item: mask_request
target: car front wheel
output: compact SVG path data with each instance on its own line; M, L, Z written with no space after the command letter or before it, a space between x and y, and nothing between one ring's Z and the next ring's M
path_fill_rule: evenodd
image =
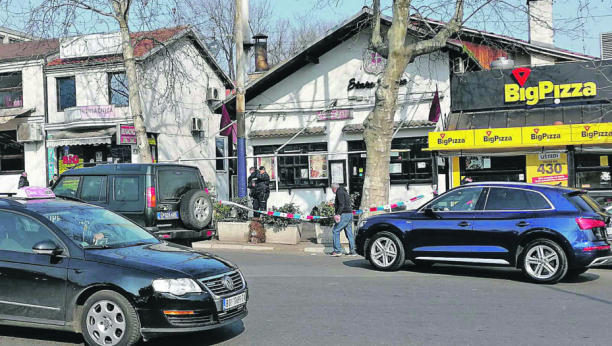
M370 242L369 249L369 261L376 269L384 271L394 271L399 269L405 262L405 252L402 243L396 235L390 232L385 231L376 234Z
M84 337L88 345L93 346L131 346L137 343L140 338L140 324L135 310L129 301L121 295L113 291L105 290L93 294L85 303L81 320L81 329Z
M568 263L566 255L562 248L554 241L547 239L536 239L528 244L523 252L522 265L522 269L527 278L536 283L554 284L560 281L566 274L568 270Z

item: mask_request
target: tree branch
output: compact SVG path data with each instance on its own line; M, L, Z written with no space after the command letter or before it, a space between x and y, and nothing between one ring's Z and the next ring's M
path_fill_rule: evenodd
M385 58L388 58L389 51L388 50L388 45L385 44L383 39L381 35L381 17L380 0L373 0L373 29L372 36L370 41L370 45L373 50Z
M413 59L418 56L428 54L443 48L446 44L448 39L453 35L459 31L462 26L464 10L464 4L465 0L456 0L455 12L451 20L431 39L420 41L410 44L405 48L408 55Z
M73 0L69 0L69 2L73 4L74 6L78 8L87 10L92 11L103 16L111 17L114 18L114 17L115 16L110 13L102 11L98 9L92 7L80 1Z

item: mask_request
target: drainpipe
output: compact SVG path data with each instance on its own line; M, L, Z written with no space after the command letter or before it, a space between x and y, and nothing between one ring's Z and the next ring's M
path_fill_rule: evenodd
M45 182L50 181L52 177L49 177L49 158L48 151L46 145L47 134L46 131L46 125L49 121L48 116L49 118L48 109L48 90L46 70L47 62L47 56L44 56L43 61L42 71L43 79L43 88L44 118L44 122L42 127L43 135L43 145L45 152L45 162L46 160L45 169L45 174L48 178L45 178Z

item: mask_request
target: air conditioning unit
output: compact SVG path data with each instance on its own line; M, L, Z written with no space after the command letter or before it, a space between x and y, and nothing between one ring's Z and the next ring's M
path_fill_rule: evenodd
M194 117L192 119L192 132L204 132L204 123L203 119Z
M612 59L612 32L607 32L609 33L603 33L600 35L601 55L601 59L603 60L608 59Z
M42 125L39 123L25 123L19 125L17 132L17 142L35 142L43 140Z
M453 73L458 74L462 74L466 72L466 61L465 61L460 57L453 59Z
M222 89L220 88L210 87L212 88L208 88L207 93L207 101L221 101L223 100L225 95L224 94Z

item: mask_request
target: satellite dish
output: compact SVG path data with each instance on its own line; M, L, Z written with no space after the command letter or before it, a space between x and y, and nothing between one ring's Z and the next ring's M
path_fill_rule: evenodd
M218 41L214 41L214 40L207 43L206 44L208 49L211 53L213 56L217 56L220 51L221 47L220 43Z

